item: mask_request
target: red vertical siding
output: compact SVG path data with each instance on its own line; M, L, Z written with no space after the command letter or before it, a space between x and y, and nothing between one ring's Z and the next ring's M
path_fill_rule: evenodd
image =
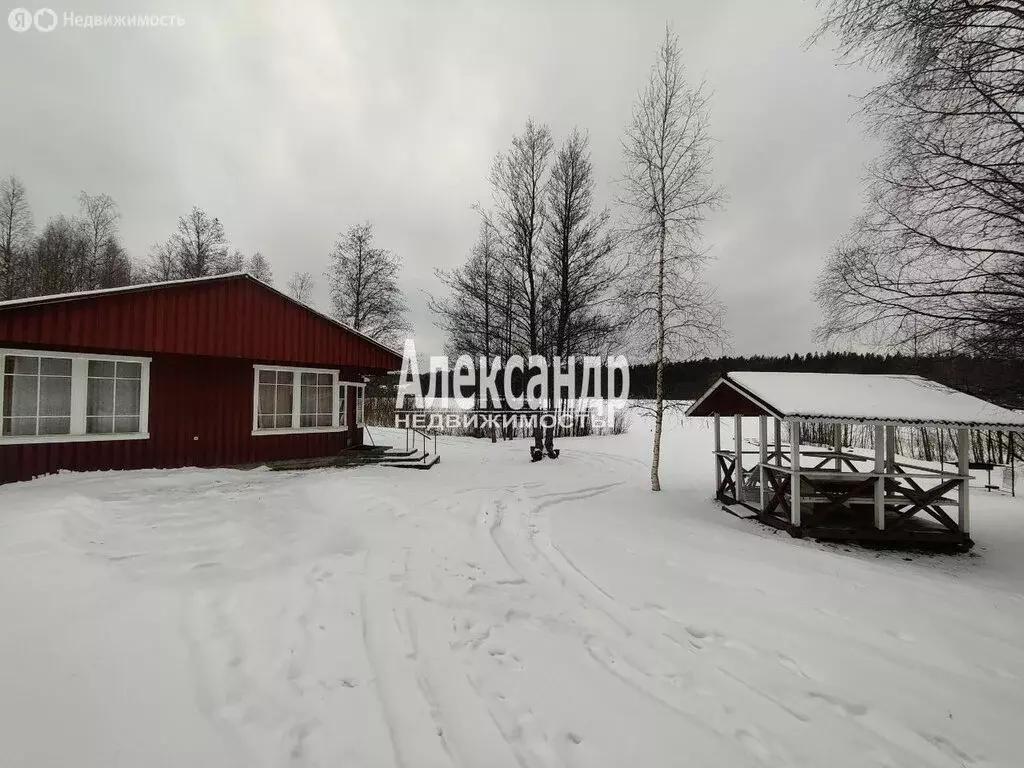
M253 365L252 361L165 355L154 357L150 369L149 440L138 440L0 445L0 482L10 482L64 470L83 471L117 469L230 466L293 458L308 458L336 454L347 446L361 443L361 430L354 429L354 411L350 411L350 432L252 436Z
M402 358L246 276L233 277L27 304L0 304L0 346L151 356L149 440L0 445L0 483L63 470L135 469L149 467L220 466L329 455L362 441L362 431L354 426L354 398L349 399L349 432L252 437L253 362L338 369L343 379L352 380L367 373L398 369Z

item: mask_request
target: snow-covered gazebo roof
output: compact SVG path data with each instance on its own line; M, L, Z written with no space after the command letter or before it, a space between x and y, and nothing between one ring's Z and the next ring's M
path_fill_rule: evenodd
M1009 410L925 378L911 375L838 374L780 372L731 372L721 378L686 411L687 416L771 416L776 418L886 425L899 424L961 426L1007 430L1024 430L1024 413Z

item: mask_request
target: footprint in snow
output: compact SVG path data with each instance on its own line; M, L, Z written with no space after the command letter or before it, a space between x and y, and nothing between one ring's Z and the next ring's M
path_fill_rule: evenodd
M793 659L783 654L776 654L776 660L780 666L802 678L809 679L809 677Z
M522 671L523 667L519 657L500 648L491 648L487 650L489 655L504 666L511 667L517 671Z
M714 633L709 630L696 626L691 625L685 627L686 632L692 637L698 640L704 640L713 635Z
M858 717L867 714L868 710L867 706L861 704L849 702L837 697L822 692L812 691L807 693L808 697L823 701L832 706L847 716L851 716Z
M948 756L958 761L963 765L973 764L975 761L973 757L963 751L943 736L920 733L921 737L933 745Z
M916 639L913 635L901 631L893 630L888 630L886 634L904 643L915 643Z
M771 750L760 740L756 734L744 729L739 729L734 732L735 737L745 749L760 759L765 761L769 760L772 756Z
M697 650L703 650L710 644L716 644L727 649L750 653L753 649L744 643L734 639L714 630L694 625L689 625L684 628L690 638L690 646Z

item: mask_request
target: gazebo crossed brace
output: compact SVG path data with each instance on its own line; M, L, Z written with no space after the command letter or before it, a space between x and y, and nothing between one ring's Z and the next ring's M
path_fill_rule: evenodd
M726 498L725 491L731 489L731 498L739 500L740 496L737 490L737 485L734 472L736 465L736 458L730 459L726 456L719 454L717 460L721 469L722 478L717 490L716 498Z

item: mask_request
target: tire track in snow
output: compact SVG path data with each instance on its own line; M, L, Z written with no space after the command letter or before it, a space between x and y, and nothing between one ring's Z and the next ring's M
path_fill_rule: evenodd
M648 671L643 664L628 658L650 649L645 646L638 649L634 629L608 606L616 604L615 599L575 566L562 559L536 523L537 514L556 505L601 496L624 483L620 481L538 496L542 501L530 505L517 496L507 494L493 502L494 513L490 521L490 534L505 563L536 591L521 608L512 608L506 614L503 624L516 620L538 621L547 628L555 621L578 640L587 654L602 670L676 716L684 718L693 728L719 733L736 753L737 760L747 757L749 750L743 750L724 732L709 725L705 717L712 702L693 703L692 697L682 697L678 689L659 683L660 673ZM528 710L513 711L509 703L491 701L492 715L499 721L517 720L530 714ZM542 733L533 740L540 750L531 750L530 757L541 766L553 765L547 735ZM563 606L555 611L556 617L571 616L575 619L539 619L534 606L538 603L550 611L552 605ZM494 708L506 711L500 718ZM507 738L514 738L511 732L505 730ZM672 652L673 662L679 657Z
M741 748L736 757L754 758L759 764L787 766L788 750L777 741L743 726L733 713L743 710L706 695L702 696L703 701L694 701L694 682L676 671L682 666L693 666L692 652L670 636L644 630L633 621L632 611L623 608L617 599L574 563L553 541L540 522L544 511L561 504L584 500L605 494L624 483L624 481L534 497L539 503L519 505L520 519L526 534L515 540L523 540L539 561L550 569L561 589L577 603L589 632L582 641L590 658L606 672L698 729L717 734L729 748ZM680 685L680 679L690 684L685 691ZM705 693L715 687L703 687ZM654 669L648 662L655 659ZM588 610L593 618L587 621Z
M438 722L436 709L427 698L432 694L421 683L417 648L403 631L398 619L393 587L394 563L374 549L368 553L360 595L360 616L363 642L372 673L372 681L390 737L396 765L400 768L451 768L455 766L444 737L443 724Z
M669 678L631 660L629 648L638 642L670 665L687 658L687 647L671 635L646 632L632 622L618 601L576 565L552 539L540 523L543 512L555 506L602 495L621 482L573 491L534 496L542 502L521 509L526 522L527 541L556 572L558 583L578 593L586 606L599 610L626 634L624 638L596 631L584 640L589 656L607 672L660 705L700 727L709 728L738 745L761 765L786 766L793 763L792 754L785 744L772 736L772 731L784 733L786 728L759 730L737 720L733 712L762 712L756 722L777 723L772 710L805 724L825 715L846 718L854 729L868 732L902 754L902 760L954 759L957 765L971 765L975 759L944 738L912 731L855 702L850 702L822 691L786 656L746 646L717 632L696 627L659 611L663 618L681 626L696 643L693 650L703 653L709 639L722 648L773 660L802 682L792 703L764 691L716 661L698 668L696 679L705 681L704 692L714 690L717 697L694 708L691 697L680 697L680 691L666 682ZM723 680L733 684L729 705L717 699L730 690L720 685Z
M434 605L422 602L409 608L408 621L412 642L417 651L421 687L430 702L441 737L457 765L473 768L480 766L491 768L515 768L523 765L519 750L488 713L487 703L461 667L454 652L454 642L448 639L451 627Z

